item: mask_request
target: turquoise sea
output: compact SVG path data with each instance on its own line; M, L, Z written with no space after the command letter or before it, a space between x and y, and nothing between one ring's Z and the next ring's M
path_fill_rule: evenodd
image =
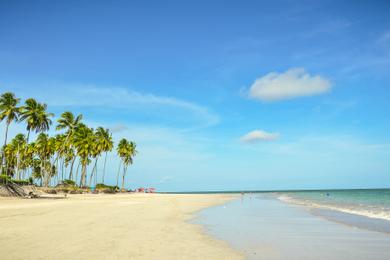
M283 192L278 193L278 198L283 201L293 203L304 205L313 208L319 208L333 210L362 216L370 218L382 219L390 221L390 189L361 189L359 190L333 190L305 191Z

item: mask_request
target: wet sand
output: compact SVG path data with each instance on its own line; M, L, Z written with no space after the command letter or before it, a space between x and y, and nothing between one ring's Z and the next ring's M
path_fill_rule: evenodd
M206 209L200 212L195 222L204 225L209 233L219 239L225 240L234 248L243 252L248 259L352 259L390 259L390 235L385 232L377 232L329 220L326 216L317 216L312 213L310 208L285 203L269 195L252 194L243 196L241 200L232 201L227 204ZM343 215L343 221L347 221L348 215Z

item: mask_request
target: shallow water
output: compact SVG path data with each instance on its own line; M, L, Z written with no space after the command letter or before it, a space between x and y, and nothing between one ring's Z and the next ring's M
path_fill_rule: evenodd
M277 197L265 194L242 195L242 198L223 205L207 209L199 213L194 221L204 226L209 233L217 238L227 241L231 246L241 251L250 259L390 259L390 235L385 233L371 231L340 224L312 214L309 208L297 205L288 204L277 199Z

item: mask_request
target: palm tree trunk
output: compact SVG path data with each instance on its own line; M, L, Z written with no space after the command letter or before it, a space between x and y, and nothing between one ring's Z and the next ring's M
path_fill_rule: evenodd
M95 172L94 179L94 184L96 187L98 176L98 165L97 165L99 157L97 157L96 162Z
M85 186L86 180L86 169L87 171L86 167L87 169L86 164L86 162L83 162L82 165L82 173L80 182L80 186L83 187Z
M117 176L116 186L119 188L119 177L121 164L121 160L119 166Z
M31 129L29 129L27 134L26 143L27 144L26 147L27 147L29 141L29 137L30 135Z
M6 127L4 143L3 148L1 152L1 171L0 173L4 172L3 171L3 165L6 166L6 162L4 162L5 157L4 156L4 151L7 143L7 139L9 126L11 122L7 121L6 123ZM7 171L6 169L6 173L7 175Z
M89 183L89 187L91 187L92 181L94 174L97 164L98 158L96 158L94 166L92 170Z
M57 154L55 161L56 168L57 176L59 175L59 167L60 169L59 165L60 161L58 160L59 156L59 154Z
M6 125L5 138L4 143L4 147L5 147L7 143L7 139L9 126L11 122L9 122L7 121Z
M106 152L105 155L104 165L102 177L102 183L104 184L105 171L106 167L107 156L108 152Z
M48 185L48 177L46 171L47 173L46 168L46 164L44 160L42 163L41 171L44 172L40 174L42 175L43 173L43 182L45 187L49 186Z
M64 179L64 171L65 159L62 160L61 173L61 181L65 180Z
M17 159L16 163L15 172L16 178L20 180L21 178L19 170L20 166L20 152L19 145L18 143L17 154L16 159Z
M125 180L125 177L127 168L124 164L123 172L122 181L122 185L121 192L124 188Z
M76 171L76 175L75 182L76 184L78 180L78 176L79 174L78 175L79 171L79 167L81 163L79 159L79 161Z
M70 171L68 179L71 180L72 180L73 176L73 169L74 163L76 159L76 158L75 156L72 160L71 166L70 167Z

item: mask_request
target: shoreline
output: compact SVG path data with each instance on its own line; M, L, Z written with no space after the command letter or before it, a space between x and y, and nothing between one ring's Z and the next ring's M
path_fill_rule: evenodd
M309 208L279 200L274 196L263 196L258 194L253 196L246 196L223 205L209 208L202 211L198 223L207 227L207 232L218 239L226 240L230 246L244 253L247 259L264 259L268 260L273 259L375 259L389 259L390 255L388 248L390 241L389 234L367 230L362 228L356 228L329 220L311 213Z
M216 239L208 234L203 227L191 222L202 209L223 204L237 197L233 195L212 194L202 195L140 194L84 194L80 195L70 195L65 199L28 200L9 198L0 198L0 242L2 246L1 259L8 259L91 259L155 259L159 258L174 259L243 259L241 253L229 247L226 242Z

